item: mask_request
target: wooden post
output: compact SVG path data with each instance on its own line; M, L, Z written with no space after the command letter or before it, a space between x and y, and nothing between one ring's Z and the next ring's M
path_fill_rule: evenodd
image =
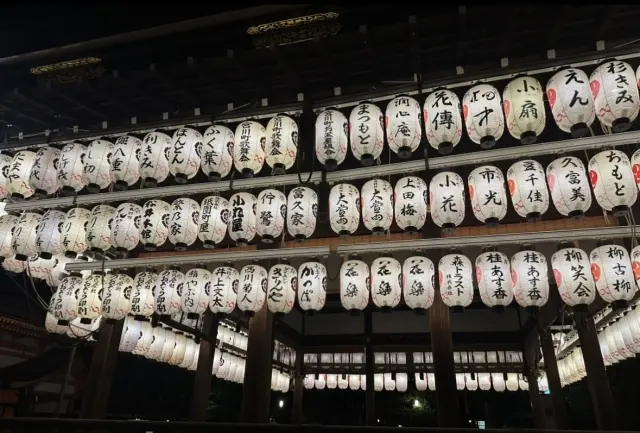
M372 342L372 310L368 307L364 313L365 342L365 358L366 388L365 392L366 414L366 425L373 426L377 424L376 420L375 403L374 370L374 352Z
M304 350L299 346L296 351L295 372L294 386L293 403L290 424L303 424L304 420L303 407L303 393L304 389L303 385L304 375L303 368Z
M566 429L568 425L564 391L561 385L557 361L551 334L549 329L540 330L539 336L541 344L544 361L544 365L550 390L556 427L558 429Z
M523 350L525 374L527 379L534 423L537 429L545 429L544 414L537 379L537 364L540 357L539 340L537 332L531 332L524 343L524 352Z
M192 394L189 420L193 421L206 421L212 376L212 369L214 358L218 327L218 318L213 315L209 310L203 314L202 319L204 321L202 330L206 333L208 340L200 340L198 360Z

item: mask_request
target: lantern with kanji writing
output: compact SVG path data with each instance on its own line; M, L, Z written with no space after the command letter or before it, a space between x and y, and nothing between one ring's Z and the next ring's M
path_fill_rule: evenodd
M360 193L356 187L350 184L342 183L332 187L329 196L329 204L330 224L333 231L342 236L348 236L356 231L359 225L360 219Z
M209 181L218 181L227 176L231 171L233 164L233 155L235 138L232 130L225 126L221 125L213 125L206 129L203 135L203 142L201 158L201 171L207 175Z
M498 167L487 165L475 168L469 175L468 180L468 191L474 216L481 222L490 227L496 226L506 216L507 210L507 198L503 173Z
M108 250L112 245L112 238L111 234L113 222L116 215L116 210L114 207L107 205L98 205L93 208L90 213L88 225L86 229L86 239L89 249L92 251L100 253Z
M367 264L359 260L347 260L342 265L340 269L340 297L342 305L346 310L355 311L360 311L365 309L369 302L370 294L370 272Z
M223 241L227 231L230 211L229 206L229 202L224 198L220 196L209 196L204 199L201 204L201 209L198 227L198 237L203 243L204 248L215 248L215 245Z
M102 296L101 314L105 319L116 320L123 320L131 311L131 297L134 284L134 280L125 273L121 273L111 274L106 276L104 282L104 290Z
M78 142L73 142L65 145L61 151L57 166L57 176L58 184L61 188L60 194L64 196L67 195L74 195L85 187L84 168L84 161L87 151L87 147Z
M78 297L83 287L83 281L79 274L71 274L61 279L56 293L52 299L52 303L55 298L55 302L51 306L52 313L60 325L67 325L78 316Z
M282 235L285 223L285 218L287 211L287 199L284 193L275 189L267 189L261 191L257 198L256 223L257 221L256 229L257 233L261 238L262 242L267 243L273 243L276 238Z
M51 259L53 255L59 254L62 252L61 235L63 224L66 218L66 214L60 211L49 209L43 216L36 228L36 240L35 238L36 248L41 258L46 259Z
M350 143L352 154L360 161L363 166L371 166L381 154L384 146L384 117L379 107L372 103L368 102L363 102L352 109L349 119Z
M125 253L132 250L137 247L140 237L139 231L141 226L142 211L142 207L133 203L122 203L116 210L116 214L112 224L112 243L118 251Z
M47 312L45 320L45 329L50 333L65 334L68 330L68 325L58 325L57 321L51 312ZM54 296L55 298L55 293Z
M547 83L546 92L550 108L557 126L563 131L569 133L575 138L583 137L589 134L589 128L595 119L595 107L588 76L581 70L576 68L564 68L557 71Z
M640 149L638 149L632 154L631 159L632 168L632 172L634 176L634 180L639 189L640 189Z
M636 202L638 193L638 189L635 184L634 177L629 159L625 153L617 150L607 150L598 153L590 159L588 167L589 171L589 177L593 192L597 202L604 210L612 212L617 216L624 214L628 208Z
M170 136L160 131L155 131L147 134L143 140L139 161L139 174L143 181L144 187L155 187L159 183L165 181L169 173L169 150L172 145L172 140Z
M395 259L391 257L378 257L372 262L370 283L371 287L371 296L374 304L386 312L388 312L399 304L402 294L402 265Z
M438 265L440 294L445 305L454 309L459 310L470 305L473 299L474 288L473 285L473 271L471 262L466 256L456 253L443 256L440 260Z
M561 157L551 162L546 170L546 176L549 189L551 193L551 198L558 212L565 216L576 217L581 217L591 206L592 199L585 168L581 160L575 157Z
M318 115L315 125L315 148L316 156L320 163L324 165L326 171L335 171L346 157L348 145L348 137L349 123L345 115L333 108L329 108Z
M243 178L250 178L259 173L262 169L265 157L266 133L265 127L255 121L244 121L237 126L235 133L235 140L233 159L236 170L240 172Z
M129 353L133 352L141 335L141 330L142 326L141 322L133 320L131 317L127 317L124 322L122 332L118 349L120 352Z
M106 140L98 139L91 142L87 147L87 152L84 159L84 176L87 189L90 193L97 193L110 186L111 182L110 166L110 162L113 152L113 143Z
M486 306L502 308L509 305L513 300L513 293L511 281L511 272L509 260L505 254L495 251L485 251L476 258L475 265L476 278L479 292L482 301Z
M195 200L188 198L180 198L173 201L170 209L169 228L168 239L175 247L176 251L184 251L196 241L199 229L198 225L200 216L200 206Z
M408 176L397 180L394 191L395 215L396 222L401 229L408 233L414 233L420 230L426 221L428 210L427 198L428 198L427 184L422 178L414 176Z
M192 319L197 319L205 312L209 305L210 298L211 280L212 276L210 272L203 267L199 267L190 270L185 274L184 283L184 288L182 298L182 311L187 313L187 318Z
M545 172L540 163L534 160L522 160L511 165L507 173L508 186L513 206L517 213L531 222L540 220L542 215L548 210L549 202L549 194L546 182Z
M372 179L364 184L361 190L362 219L366 228L376 235L380 235L386 232L391 226L393 219L393 190L391 186L387 181L380 179Z
M229 266L222 266L214 269L211 276L211 287L210 292L209 307L212 312L218 316L230 314L236 307L239 282L239 274L237 270Z
M145 202L141 209L141 221L139 225L139 241L143 244L146 251L154 251L165 243L167 239L169 231L169 223L171 207L168 203L162 200L153 199Z
M29 184L34 190L34 196L37 198L42 198L55 193L58 189L57 170L57 166L60 155L60 150L53 147L46 146L39 149L36 154L34 163L29 176Z
M414 256L406 259L403 264L402 274L403 276L403 294L405 302L409 308L416 310L425 310L430 308L433 303L435 290L435 268L433 262L427 258L418 256Z
M237 305L240 310L243 311L245 316L252 316L257 312L261 310L265 302L268 283L268 274L264 267L254 264L243 266L240 272L239 277L239 284L237 296Z
M137 274L133 281L133 291L131 301L131 313L138 319L151 316L155 310L155 303L154 290L158 276L158 275L152 267L144 271Z
M387 142L391 150L395 153L402 159L408 159L419 146L422 138L421 111L419 103L413 98L407 95L399 95L388 103L385 114L386 118L386 123L385 121Z
M318 198L316 192L307 187L300 186L291 190L287 199L287 227L288 231L296 240L301 241L311 236L315 230L318 208Z
M146 356L153 342L154 334L153 329L150 322L144 321L141 324L140 337L137 342L135 348L132 353L135 355Z
M86 231L91 213L89 210L80 207L76 207L68 211L63 225L61 234L62 234L61 242L64 253L68 258L76 258L77 254L82 253L87 249Z
M327 275L327 269L322 263L316 262L306 262L299 266L298 271L298 304L302 310L311 314L315 311L320 311L324 306L326 297Z
M116 190L125 190L136 183L140 178L140 157L143 145L143 141L134 136L126 135L118 138L113 147L113 152L110 161L110 168L112 181Z
M169 316L180 311L181 307L181 300L183 293L184 274L176 267L173 267L160 273L157 278L154 291L156 306L156 312L162 316Z
M640 109L640 96L635 75L631 66L627 62L616 60L608 60L595 69L590 75L590 86L594 101L596 114L600 123L616 132L623 132L628 130L637 117Z
M488 84L478 84L467 91L463 98L463 113L467 134L474 143L479 144L481 148L486 149L493 147L503 134L505 121L502 108L502 104L499 92L495 87Z
M25 212L20 215L15 226L12 231L12 240L11 245L17 261L26 261L28 258L38 254L37 243L37 229L42 219L42 215L31 212Z
M106 277L103 271L94 271L82 280L82 288L78 295L78 316L81 320L79 321L84 324L90 324L94 318L95 319L101 315L102 299L106 285Z
M180 128L173 133L172 142L168 154L169 166L169 170L178 184L185 184L190 179L194 177L200 169L202 144L203 138L201 133L194 129L190 128Z
M276 175L285 174L286 170L292 167L296 160L298 141L298 126L295 120L283 114L278 114L268 122L266 130L266 144L265 148L266 162L272 169L272 174Z
M34 190L30 184L30 175L36 159L36 153L28 150L23 150L15 153L6 174L7 182L7 190L13 200L22 200L30 197L34 194Z
M13 257L15 253L14 252L12 246L12 241L13 233L18 222L19 218L13 215L8 214L6 215L0 216L0 258L7 259Z
M523 307L541 307L547 303L549 296L549 281L547 260L544 255L536 251L529 249L517 252L511 259L511 273L513 290L515 299L518 304Z
M431 147L437 150L442 154L450 154L461 139L463 126L460 103L458 96L450 90L440 88L428 95L423 106L424 122L427 139Z
M60 280L65 275L65 268L66 264L71 260L60 254L52 257L53 264L49 273L46 280L47 285L51 287L58 287Z
M596 290L595 284L590 269L589 255L581 249L569 247L560 249L551 257L551 264L555 281L557 285L558 291L563 302L574 308L574 311L587 312L587 306L595 300Z
M228 231L231 239L235 242L237 246L245 246L254 238L257 228L257 200L255 196L249 193L243 192L232 195L229 201L230 211L230 222L228 225Z
M462 178L454 172L445 171L436 174L431 180L429 188L430 204L430 209L433 220L445 233L454 231L456 226L463 222L465 215L465 197L464 184Z
M13 157L6 153L0 153L0 199L6 198L9 194L7 190L8 182L7 174L10 168Z
M532 144L536 142L537 138L543 131L545 126L546 120L544 101L544 91L541 84L536 78L528 76L522 76L514 79L507 84L503 91L503 107L507 129L512 136L517 139L523 144Z
M603 244L591 251L590 258L592 276L595 282L596 288L604 301L612 304L613 308L625 307L629 301L634 298L637 288L635 284L632 264L628 252L624 247L613 244Z
M286 314L290 312L294 305L298 288L298 273L295 268L287 264L278 264L271 267L268 274L267 299L267 304L268 308L272 313L281 314Z
M640 246L636 246L631 252L632 269L634 276L635 281L636 279L636 283L640 288Z

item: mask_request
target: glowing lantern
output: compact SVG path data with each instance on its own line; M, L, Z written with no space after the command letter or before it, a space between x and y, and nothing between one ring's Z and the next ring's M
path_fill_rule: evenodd
M404 281L403 286L403 293L405 302L410 309L424 310L430 308L433 303L435 290L435 269L432 261L424 257L415 256L407 258L404 262L402 272Z
M335 171L346 157L348 145L348 136L349 124L346 116L336 109L329 108L318 115L315 125L315 147L316 155L320 163L323 164L326 171Z
M511 260L511 272L514 297L517 303L523 307L541 307L547 303L549 296L549 282L547 261L544 255L534 250L523 250L515 254Z
M109 187L111 183L110 164L110 160L113 153L113 143L106 140L97 139L91 142L87 147L87 152L85 156L83 171L85 182L87 186L87 190L91 193L98 193L103 189Z
M151 316L155 310L155 303L154 290L158 276L153 269L148 269L143 272L137 274L133 281L133 292L131 300L131 312L137 319Z
M301 265L298 270L298 280L299 284L298 295L298 303L303 311L309 311L311 315L315 311L320 311L324 305L326 297L327 273L326 267L322 264L317 262L306 262Z
M236 142L234 146L234 150L233 159L236 170L240 172L243 178L250 178L259 173L262 169L265 157L266 130L260 123L253 121L244 121L238 125L235 132Z
M288 231L296 240L301 241L311 236L315 230L316 226L316 221L318 209L318 198L316 192L309 188L305 187L296 187L290 191L287 201L287 227Z
M566 68L558 71L547 83L546 92L554 120L559 128L563 131L569 133L576 138L585 136L589 134L589 128L595 119L595 106L590 87L589 78L582 70L574 68Z
M112 239L111 232L113 221L116 215L116 210L114 207L107 205L98 205L93 208L90 214L89 221L86 231L86 240L91 251L98 252L103 252L108 250L112 245Z
M249 193L241 192L233 195L230 199L230 214L231 224L228 225L228 229L231 239L235 241L238 246L245 246L254 238L257 228L257 220L256 216L257 200L255 196Z
M513 293L511 281L511 272L509 260L505 254L497 251L485 251L476 258L475 265L475 269L479 292L482 302L489 307L504 307L509 305L513 300Z
M140 237L139 231L141 226L142 210L141 206L131 203L124 203L117 207L115 218L112 225L112 243L118 251L125 253L132 250L137 247Z
M175 245L176 251L185 251L187 247L193 244L197 238L199 229L198 225L200 216L200 205L192 199L186 198L178 198L172 204L170 210L170 217L168 238L171 243Z
M395 185L394 196L396 224L407 233L414 233L420 230L426 221L428 211L427 204L427 199L428 195L426 183L421 178L413 176L410 176L399 179Z
M129 317L127 317L124 323L119 346L118 351L126 353L131 353L136 347L137 343L141 336L141 330L142 326L140 321L136 321Z
M197 319L205 312L209 305L210 297L211 279L212 275L209 271L203 268L195 268L190 270L185 274L184 285L184 291L182 297L182 311L187 313L187 318L192 319Z
M66 217L66 213L51 209L45 213L36 229L36 237L35 241L37 250L40 256L44 259L51 259L53 255L62 253L61 236L62 227Z
M170 316L180 311L181 307L181 299L183 292L184 274L174 267L160 273L157 278L154 291L156 306L156 312L162 316Z
M473 299L473 274L472 265L470 261L466 256L459 254L451 254L443 256L440 260L438 266L439 274L439 283L442 300L446 306L456 309L461 309L470 305Z
M425 128L427 139L432 148L436 149L442 154L450 154L461 139L463 125L459 98L456 94L449 90L441 88L428 95L423 106Z
M104 290L102 296L101 314L105 319L116 320L121 320L125 318L131 310L131 297L134 284L134 280L129 276L123 273L106 275L104 283Z
M342 236L347 236L354 233L357 229L360 221L360 194L357 188L350 184L342 183L333 186L329 195L329 210L331 227L334 232Z
M504 131L504 118L501 99L498 90L494 87L488 84L480 84L473 87L466 92L463 98L463 113L467 134L474 143L479 144L481 148L486 149L493 147L501 137Z
M491 373L478 373L477 376L478 383L480 390L485 391L489 391L491 388Z
M160 326L156 326L158 327L152 328L152 341L145 355L148 359L158 360L162 352L167 334L171 332L165 329Z
M51 309L52 313L57 320L59 325L67 325L78 316L78 297L79 293L82 289L83 283L82 279L78 274L73 274L63 278L60 282L56 293L52 299Z
M290 312L295 304L296 294L298 287L298 273L295 268L287 264L278 264L271 267L268 274L267 299L267 305L269 310L273 313L282 314L286 314Z
M57 255L52 258L53 264L50 271L46 281L47 285L51 287L58 287L61 278L66 275L65 270L66 263L71 261L63 255Z
M143 144L142 140L134 136L126 135L118 138L113 147L113 153L110 162L110 169L112 181L116 190L125 190L136 183L140 178L140 155L142 150Z
M179 365L183 362L185 355L187 343L187 339L184 335L180 333L176 333L176 341L175 346L168 363L175 366Z
M503 173L498 167L488 165L475 168L469 175L468 180L469 195L474 216L481 222L490 227L496 226L506 216L507 210L507 198Z
M172 355L175 348L176 342L176 335L173 331L168 329L165 335L165 338L163 346L159 356L157 359L159 362L168 363Z
M12 232L12 244L11 244L15 257L19 261L26 261L28 258L38 254L37 246L36 242L37 238L37 228L41 222L42 218L40 214L28 212L24 212L20 216Z
M86 231L91 213L89 210L78 207L68 211L62 229L62 238L61 242L63 247L65 256L69 258L76 258L77 254L82 253L87 249L86 238Z
M90 324L94 318L95 319L101 315L102 299L107 278L102 271L95 271L90 275L82 280L82 288L78 297L78 317L80 317L80 322L84 324Z
M270 119L267 125L266 132L266 144L265 148L266 162L272 169L272 174L276 175L285 174L286 170L292 167L296 160L298 141L298 127L296 121L285 115L280 114Z
M144 137L139 160L139 174L143 181L144 187L155 187L159 183L165 181L169 173L169 157L172 140L168 135L162 132L157 131L149 133Z
M16 259L14 254L13 256L4 259L2 263L2 267L5 271L13 273L20 273L26 270L27 261L21 261Z
M640 96L635 75L631 66L626 62L615 60L610 60L602 64L591 73L590 80L590 86L594 101L596 114L601 124L607 127L612 128L614 132L623 132L628 130L633 122L637 118L640 107Z
M511 165L507 173L508 184L512 203L514 208L519 215L526 218L529 222L538 221L544 213L548 210L549 202L549 194L546 182L544 169L536 160L522 160Z
M287 211L287 199L283 192L273 189L267 189L260 192L257 198L257 211L256 209L257 223L256 230L263 243L272 243L278 237L282 235L285 223L285 218Z
M18 220L19 218L13 215L8 214L0 217L0 257L7 259L14 256L14 252L12 246L12 240L14 228L17 227Z
M380 108L369 102L363 102L352 109L349 119L350 143L352 154L360 161L363 166L371 166L381 154L384 146L384 117Z
M371 267L371 294L373 303L384 311L388 311L398 305L402 294L402 265L395 259L391 257L379 257L374 260Z
M514 79L508 83L503 92L503 107L508 131L514 138L519 139L522 144L532 144L536 142L538 136L543 132L546 121L546 116L544 102L544 91L540 82L535 78L528 76L523 76Z
M634 276L635 281L636 279L636 283L640 288L640 246L636 246L631 252L632 269Z
M429 188L430 200L430 209L433 220L438 226L442 228L443 233L453 232L457 226L463 222L465 215L465 197L464 184L462 178L457 174L453 172L440 172L434 176L431 180Z
M504 392L505 390L505 383L504 374L502 373L491 373L491 379L493 386L493 387L496 392Z
M74 195L85 187L84 168L84 160L87 150L86 146L77 142L72 142L64 146L61 151L57 167L57 176L58 184L61 188L61 195Z
M214 248L216 244L222 242L227 232L229 216L229 202L224 198L220 196L209 196L204 199L201 204L201 210L198 231L198 238L202 241L205 248Z
M596 290L595 284L590 271L589 255L584 251L580 249L571 247L561 249L554 253L551 260L552 269L561 299L568 305L574 308L574 311L586 311L588 305L595 300Z
M193 362L195 355L197 346L194 340L188 336L186 336L186 344L184 353L184 357L182 361L179 365L180 368L188 368Z
M590 182L597 202L602 208L613 213L617 216L621 216L626 210L636 202L638 191L634 181L634 177L629 159L625 153L615 150L608 150L600 152L591 158L588 165Z
M31 197L34 193L34 189L30 186L30 175L36 159L36 153L25 150L16 152L9 166L8 172L6 173L7 183L7 190L13 199L20 200Z
M188 180L194 177L200 169L201 158L200 157L203 138L201 133L194 129L190 128L181 128L174 132L172 139L172 143L169 149L168 159L169 161L169 170L178 184L186 184Z
M402 159L406 159L410 158L412 153L419 147L422 138L421 109L419 103L412 97L405 95L400 95L389 102L386 108L386 136L390 149Z
M58 190L57 167L61 151L56 148L47 146L39 149L36 154L34 163L29 176L29 184L34 190L34 196L37 198L43 198L54 193Z
M228 266L217 267L212 273L209 306L210 310L218 316L230 314L236 307L239 282L239 274L237 270Z
M342 305L346 310L355 311L360 311L365 309L369 302L370 292L370 273L367 264L359 260L348 260L341 265L340 272L340 297Z
M169 223L171 207L166 201L153 199L145 202L141 209L141 220L138 231L139 241L143 243L145 251L155 251L157 247L161 246L166 242L169 232Z
M68 325L58 325L57 321L51 312L47 312L45 322L45 329L50 333L65 334L68 330Z
M631 261L628 252L624 247L612 244L608 244L599 246L591 251L590 257L591 269L592 275L597 289L604 302L611 303L614 308L625 307L629 301L634 298L637 288L635 284Z
M202 152L201 169L207 176L209 181L218 181L227 176L231 170L233 163L233 152L235 139L233 131L225 126L219 125L213 125L205 130L204 134Z
M380 179L373 179L364 184L361 191L362 219L366 228L376 235L381 235L389 229L393 221L393 190L391 186L387 181Z
M585 211L589 209L591 205L592 199L585 168L581 160L574 157L562 157L551 162L547 168L546 173L547 181L552 200L558 212L565 216L576 217L583 216Z
M0 153L0 199L6 198L9 194L7 188L9 180L8 181L7 175L11 166L12 156L5 153Z
M265 303L268 281L268 272L261 266L252 264L243 267L239 276L239 286L237 296L237 305L240 310L244 312L245 316L252 316L257 312L261 310Z

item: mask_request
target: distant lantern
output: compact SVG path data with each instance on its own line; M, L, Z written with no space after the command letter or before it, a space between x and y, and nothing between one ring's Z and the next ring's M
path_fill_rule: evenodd
M143 272L138 273L135 277L133 283L133 290L131 304L131 312L136 318L149 317L156 311L154 292L158 275L153 269L148 269Z
M18 222L19 218L13 215L8 214L6 215L0 216L0 257L7 259L13 257L15 253L14 252L12 247L12 243L13 233Z
M473 299L474 288L473 285L473 269L470 260L465 256L461 254L449 254L441 258L438 264L440 293L445 306L461 309L470 305Z
M502 172L498 167L486 165L474 169L469 175L468 182L469 195L474 216L481 222L490 227L496 226L506 216L507 210L507 197L505 189L505 180Z
M102 301L101 314L105 319L118 320L124 319L131 311L131 300L134 283L133 279L125 273L108 274L105 278L104 290L102 296Z
M426 310L433 305L435 289L435 269L432 261L424 257L415 256L407 258L404 262L402 271L403 279L403 293L405 302L409 308L416 310Z
M348 147L348 139L349 123L345 115L336 109L329 108L318 115L315 125L315 148L316 156L320 163L324 165L326 171L335 171L341 163L345 160Z
M507 306L513 301L513 292L511 280L511 272L509 260L505 254L497 251L487 251L482 253L476 258L475 265L475 270L479 293L482 301L486 306L499 308Z
M139 174L143 181L144 187L155 187L157 184L165 181L169 173L169 156L172 140L170 136L162 132L155 131L147 134L143 140L139 161Z
M511 272L514 297L517 303L523 307L541 307L547 303L549 296L549 281L547 260L544 255L536 251L530 250L524 250L514 254L511 260Z
M595 282L597 290L604 301L612 304L614 308L627 306L628 301L632 300L636 292L637 288L635 284L631 260L627 251L624 247L613 244L609 244L600 246L591 251L590 258L592 276Z
M590 86L594 101L596 114L601 124L607 127L612 128L614 132L623 132L628 130L637 117L640 109L640 96L635 75L631 66L627 62L616 60L611 60L599 65L590 75Z
M536 78L529 76L522 76L514 79L508 83L503 91L503 108L506 120L506 125L509 133L523 144L532 144L536 142L538 137L543 132L546 122L546 117L544 101L544 91L541 84Z
M168 239L175 247L176 251L184 251L196 241L198 233L198 227L200 211L200 206L195 200L188 198L180 198L173 201L170 209L169 228Z
M595 106L590 87L589 77L581 70L576 68L567 68L557 71L547 83L546 92L548 101L556 124L563 132L570 133L575 138L583 137L589 134L589 128L595 119Z
M87 147L78 142L73 142L67 144L62 148L58 162L57 173L58 184L61 188L61 195L74 195L85 187L84 168L84 161L87 151Z
M581 160L575 157L561 157L551 162L546 170L546 177L552 200L558 212L565 216L576 217L581 217L590 208L592 200L590 187L585 168Z
M51 259L53 255L59 254L62 252L61 235L63 225L66 218L66 213L51 209L46 212L37 226L36 231L36 240L35 238L36 247L40 257L44 259Z
M243 178L250 178L259 173L262 169L265 158L266 132L265 128L259 123L255 121L244 121L237 126L235 133L235 140L233 159L236 170L241 173Z
M216 267L212 273L209 306L211 311L218 316L230 314L235 309L237 302L237 297L239 282L239 272L233 268L228 266Z
M77 254L83 253L87 248L86 231L91 213L89 210L79 207L68 210L64 223L62 227L62 238L61 242L63 246L64 254L69 258L76 258Z
M9 194L7 188L9 180L7 179L8 172L11 166L11 162L13 157L8 154L4 153L0 153L0 199L6 198Z
M56 148L47 146L39 149L36 154L34 163L29 176L29 184L34 190L34 196L37 198L43 198L54 193L58 190L57 167L60 156L60 150Z
M595 301L596 289L595 284L590 269L589 255L581 249L570 247L572 248L563 248L554 253L551 259L551 264L555 281L557 285L558 291L562 300L576 311L586 311L588 305Z
M179 128L173 135L168 157L169 163L169 169L176 182L180 184L186 184L188 180L194 177L200 169L202 144L203 140L202 134L196 130L191 128Z
M176 334L171 330L167 330L163 346L159 356L157 360L163 363L168 363L172 355L175 348L176 340Z
M228 226L228 231L231 239L235 242L237 246L246 246L255 236L257 228L257 220L256 216L257 208L257 200L255 196L249 193L243 192L232 195L229 201L230 205L230 220Z
M630 161L626 154L621 151L615 150L609 150L600 152L591 158L588 165L590 182L597 202L605 211L613 212L615 216L620 216L637 201L638 189L635 183Z
M405 95L400 95L389 102L385 110L386 122L385 121L387 142L391 150L395 153L402 159L409 159L414 151L419 147L422 138L421 111L419 103L412 97Z
M640 148L633 153L631 157L632 171L634 176L634 180L639 189L640 189Z
M106 140L98 139L91 142L87 147L87 152L84 161L84 176L87 189L90 193L99 193L100 191L109 187L111 183L110 162L113 152L113 143Z
M102 299L104 295L104 289L106 285L106 275L101 271L94 271L92 274L84 278L82 282L82 288L78 296L78 317L80 317L80 322L84 324L89 324L101 315Z
M203 142L201 160L201 171L207 175L209 181L218 181L227 176L231 171L233 164L233 157L235 138L233 131L222 125L213 125L206 129L203 135Z
M450 232L454 231L456 226L460 225L463 221L465 216L465 199L464 184L462 179L457 173L445 171L437 174L432 178L429 186L430 206L430 211L434 222L445 232Z
M414 176L408 176L402 178L397 181L394 189L394 198L395 207L394 212L397 225L406 232L410 233L414 233L420 230L426 222L428 211L428 197L427 184L422 178Z
M378 257L372 262L371 269L371 278L370 282L371 288L371 295L374 305L380 308L384 311L388 311L399 304L402 294L402 265L395 259L391 257Z
M12 241L11 245L16 259L19 261L26 261L31 257L38 254L36 241L37 237L37 228L42 219L42 215L30 212L24 212L19 217L15 226L12 231Z
M283 232L285 224L285 219L287 212L287 198L284 193L275 189L266 189L261 191L257 198L256 219L257 224L256 229L257 234L261 237L262 242L267 243L273 243L275 239L281 236Z
M298 126L295 120L283 114L279 114L270 119L266 128L266 137L265 156L266 162L272 169L272 175L278 175L285 174L286 170L292 167L296 159L298 143Z
M640 246L636 246L631 252L632 269L634 276L635 281L636 279L636 283L640 288ZM640 322L639 325L640 327Z
M86 239L89 249L92 251L101 253L109 250L112 246L112 238L111 233L113 222L116 216L116 208L108 205L96 205L91 211L88 224L86 230Z
M239 280L239 284L237 296L237 305L240 310L244 312L245 316L252 316L263 308L265 302L268 282L268 272L261 266L253 264L244 266L240 271Z
M128 135L124 135L117 139L113 147L113 152L110 163L111 176L116 190L125 190L139 181L140 177L140 157L143 145L143 141L134 136Z
M368 102L363 102L352 109L349 119L350 143L352 154L360 161L363 166L372 166L377 158L381 155L384 144L384 117L379 107L372 103Z
M122 331L118 351L126 353L131 353L136 348L139 338L140 340L142 329L142 325L140 321L136 321L129 317L127 317L124 322Z
M356 187L350 184L342 183L333 186L329 195L329 204L330 224L333 231L342 236L348 236L354 233L358 228L360 220L360 193Z
M362 188L361 193L362 219L366 228L376 235L380 235L386 232L390 228L393 221L393 189L387 181L380 179L374 179L365 183Z
M542 215L547 212L549 205L549 194L546 182L546 178L544 170L540 163L534 160L522 160L511 165L507 173L508 185L512 203L514 208L519 215L527 219L527 221L532 222L540 220Z
M200 217L198 225L198 237L203 243L204 248L213 248L224 240L228 228L229 214L230 214L229 203L226 199L220 196L209 196L204 199L201 204L201 208Z
M291 190L287 199L287 230L296 240L301 241L310 237L315 232L318 209L318 198L316 192L309 188L300 186Z
M171 331L169 331L160 326L151 329L153 333L152 341L146 354L145 355L147 359L152 359L157 361L160 356L166 339L166 335Z
M271 267L268 273L267 300L268 309L273 313L280 314L286 314L290 312L295 304L296 294L298 287L298 273L295 268L287 264L278 264Z
M169 224L171 207L166 201L154 199L145 202L141 209L141 221L139 225L139 241L143 244L146 251L155 251L157 247L161 246L166 242L169 232Z
M16 152L9 166L8 171L6 174L7 182L7 190L13 199L20 200L31 197L34 193L34 189L30 186L30 175L36 159L36 153L26 150Z
M160 273L157 278L154 293L155 291L156 312L162 316L170 316L180 311L181 307L181 298L184 292L184 274L176 268L171 268Z
M78 316L78 299L83 283L82 278L78 275L74 274L63 277L58 286L57 292L54 296L55 302L51 307L52 313L60 325L67 325Z
M340 272L340 297L342 305L346 310L355 311L361 311L365 309L369 302L370 294L370 273L367 264L359 260L348 260L341 265Z
M112 224L112 243L118 251L125 253L136 248L139 242L139 232L141 225L142 211L142 207L133 203L122 203L116 210L116 215Z
M442 154L450 154L455 146L459 143L462 135L462 120L460 102L456 94L446 89L438 89L426 98L423 109L424 117L424 122L427 139L432 148L436 149Z
M182 296L182 311L187 314L187 318L192 319L198 319L207 309L209 305L211 289L211 272L204 268L195 268L190 270L185 274L183 295Z
M504 125L505 121L502 108L502 104L499 92L496 88L488 84L480 84L473 87L466 92L463 98L463 112L467 133L472 141L484 149L492 148L501 137L504 131Z
M306 312L320 311L324 306L326 297L327 275L327 270L325 266L318 262L306 262L299 266L298 271L298 303L301 309Z

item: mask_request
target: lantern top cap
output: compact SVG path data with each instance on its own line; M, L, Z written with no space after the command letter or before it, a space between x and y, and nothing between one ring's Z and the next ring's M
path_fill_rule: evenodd
M486 245L488 246L483 246L481 250L482 253L493 252L497 252L498 250L496 246L494 245Z
M605 246L613 244L614 243L610 240L612 239L599 239L598 241L597 239L596 246L598 247Z
M527 243L523 244L522 244L519 249L519 252L528 251L536 251L536 249L534 245Z
M144 272L156 273L156 269L153 267L149 266L144 268Z
M574 242L568 241L562 241L558 243L557 249L558 251L564 249L571 248L575 248L575 246Z
M175 271L180 271L180 270L179 266L175 265L170 265L168 268L168 270Z
M598 63L598 67L599 67L607 63L614 62L616 62L620 60L614 57L610 57L612 58L607 58Z

